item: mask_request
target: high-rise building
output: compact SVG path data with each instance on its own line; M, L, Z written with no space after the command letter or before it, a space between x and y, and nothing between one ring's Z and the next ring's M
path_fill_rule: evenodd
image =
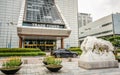
M91 14L85 13L78 13L78 22L79 28L86 25L87 24L93 21L92 20Z
M71 34L70 34L69 38L67 38L63 41L65 41L64 47L66 48L73 47L78 47L78 15L77 17L78 13L78 0L55 0L56 5L59 7L61 13L64 17L64 18L68 24L71 30ZM59 44L59 41L58 42Z
M20 12L21 4L22 0L0 0L0 47L19 47L19 39L17 33L17 27L18 19Z
M1 0L0 5L0 27L0 47L14 47L33 48L39 48L43 50L56 49L54 48L60 47L62 48L70 46L77 46L78 42L77 28L77 0L70 0L72 1L66 0L68 1L64 0ZM73 27L71 30L70 27ZM59 41L60 39L60 42L56 42ZM72 6L71 4L72 2ZM69 36L70 34L70 38ZM67 14L68 13L70 14Z
M86 13L78 13L78 34L79 38L81 35L80 30L81 32L81 28L85 26L89 23L92 22L92 18L90 14ZM79 44L80 46L80 43Z

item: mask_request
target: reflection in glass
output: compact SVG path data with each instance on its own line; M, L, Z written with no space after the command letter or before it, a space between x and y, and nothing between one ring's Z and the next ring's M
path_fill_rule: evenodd
M58 11L54 3L54 0L27 0L26 5L26 14L25 12L26 16L25 20L27 21L38 22L47 23L51 23L64 24L64 22L63 22L61 17L60 16Z

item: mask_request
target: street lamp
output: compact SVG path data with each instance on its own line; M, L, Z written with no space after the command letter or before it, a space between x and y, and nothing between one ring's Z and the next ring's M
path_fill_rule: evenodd
M9 23L7 23L8 27L6 28L8 28L7 32L6 43L6 48L8 48L8 35L9 27Z
M10 22L6 24L8 24L7 36L6 47L11 48L12 36L12 31L11 26L13 25L17 25L12 22ZM8 41L8 30L10 33L9 36L10 34L9 44ZM10 28L10 31L9 30Z

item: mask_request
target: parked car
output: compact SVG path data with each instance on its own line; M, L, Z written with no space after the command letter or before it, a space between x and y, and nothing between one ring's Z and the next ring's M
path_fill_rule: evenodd
M73 52L69 50L65 49L59 49L54 51L53 51L52 55L58 58L63 57L77 57L79 55L75 52Z

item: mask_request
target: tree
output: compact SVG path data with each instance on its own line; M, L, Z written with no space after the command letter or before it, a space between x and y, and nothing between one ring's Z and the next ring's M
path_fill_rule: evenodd
M116 36L104 37L101 38L111 42L115 47L120 47L120 36L117 36L116 34Z

